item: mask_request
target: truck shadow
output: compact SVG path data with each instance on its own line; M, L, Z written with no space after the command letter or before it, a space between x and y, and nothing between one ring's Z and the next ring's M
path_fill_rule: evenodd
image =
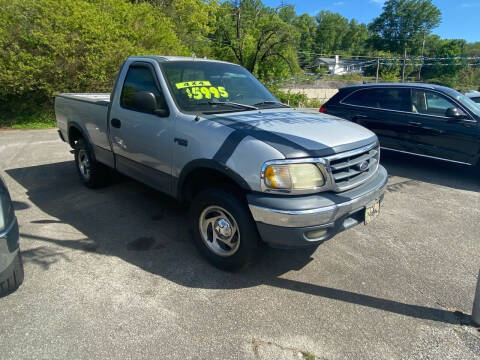
M232 289L266 285L378 309L411 317L459 325L463 321L450 311L403 303L395 301L283 278L280 276L289 271L301 269L311 261L314 249L306 250L285 251L268 248L262 252L262 259L245 271L233 274L215 270L199 256L190 240L190 235L187 228L186 211L175 201L135 181L125 179L107 188L93 191L85 188L78 182L73 161L6 170L8 174L26 189L30 201L43 212L56 219L35 219L31 223L40 224L65 223L84 234L80 240L63 239L61 231L56 238L22 232L21 236L38 242L38 248L26 252L25 260L42 265L46 271L54 261L62 260L58 256L64 248L118 257L146 271L161 276L182 286L209 289ZM54 254L56 259L49 259L49 255Z
M465 165L451 163L443 161L405 154L396 153L391 151L382 151L381 156L381 163L387 170L390 176L396 176L405 178L411 181L418 181L452 188L456 189L480 192L480 173L475 173L475 168Z

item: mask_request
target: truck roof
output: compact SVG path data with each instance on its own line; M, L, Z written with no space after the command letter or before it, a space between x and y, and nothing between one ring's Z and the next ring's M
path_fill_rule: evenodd
M205 62L226 63L226 64L239 65L233 63L224 61L211 59L207 59L206 57L201 58L197 57L177 56L150 55L146 55L144 56L132 56L127 59L131 59L137 60L148 59L153 59L159 62L172 62L189 61L196 62L201 61Z

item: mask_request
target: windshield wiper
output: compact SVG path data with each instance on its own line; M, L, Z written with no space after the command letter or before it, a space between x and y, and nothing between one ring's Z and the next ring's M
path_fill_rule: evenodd
M282 107L287 107L289 108L290 106L277 101L264 101L257 103L252 106L269 105L280 105Z
M204 103L200 103L197 105L203 105L207 104L212 105L229 106L241 108L248 110L257 110L259 109L255 106L244 104L226 101L221 101L217 102L211 101L209 101Z

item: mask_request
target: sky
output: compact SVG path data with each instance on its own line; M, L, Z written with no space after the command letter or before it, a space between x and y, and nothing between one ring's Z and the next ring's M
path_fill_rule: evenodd
M480 41L480 0L433 0L433 2L440 10L442 14L442 21L438 28L434 29L433 33L447 39L465 39L469 42L473 42ZM284 4L294 5L297 14L307 13L313 16L322 10L328 10L339 13L343 16L349 19L354 18L363 23L369 23L382 12L383 0L283 0ZM263 0L264 4L271 7L279 6L282 2L281 0Z

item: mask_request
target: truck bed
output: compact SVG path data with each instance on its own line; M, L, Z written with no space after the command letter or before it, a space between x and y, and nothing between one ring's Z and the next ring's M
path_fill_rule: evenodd
M80 128L87 137L91 144L109 151L110 149L108 138L108 125L107 120L110 97L110 93L61 93L56 96L55 101L55 110L57 125L64 138L68 140L68 128L73 124Z
M63 93L56 95L59 97L67 98L92 103L99 105L108 106L110 102L110 93Z

